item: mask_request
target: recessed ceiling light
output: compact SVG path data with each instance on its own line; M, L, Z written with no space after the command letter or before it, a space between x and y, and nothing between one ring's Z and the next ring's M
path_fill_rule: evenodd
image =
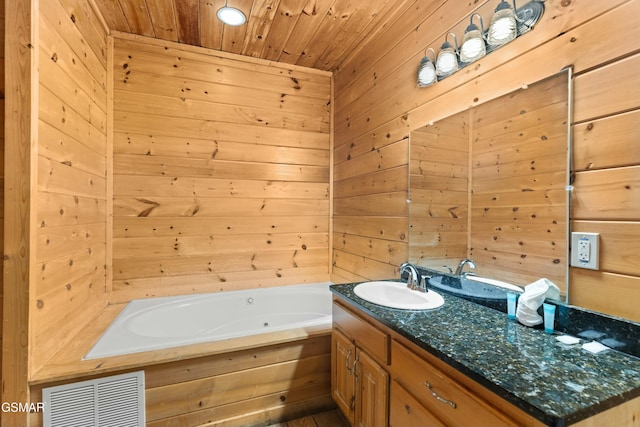
M236 8L225 6L217 10L217 16L219 20L228 25L233 26L240 26L246 22L246 18L243 12Z

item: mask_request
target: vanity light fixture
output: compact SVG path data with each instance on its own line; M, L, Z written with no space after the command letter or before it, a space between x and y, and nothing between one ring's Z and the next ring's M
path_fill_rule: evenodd
M482 16L474 12L470 17L470 22L465 31L462 44L458 47L457 36L452 32L447 34L436 59L435 50L428 48L418 68L417 77L419 87L429 86L477 60L501 46L531 30L544 13L544 0L531 0L519 8L516 8L516 0L500 0L491 21L489 29L485 32ZM479 26L473 23L476 15L480 22ZM449 41L450 34L454 39L455 48ZM427 55L430 49L433 56ZM513 2L513 8L508 2Z
M515 0L514 1L514 9L504 0L501 1L495 10L488 32L487 43L493 47L499 47L515 39L517 35L517 27L515 11Z
M441 78L451 75L459 69L457 53L458 49L457 39L454 33L449 33L441 47L436 60L436 75ZM448 35L452 35L454 39L455 48L448 42Z
M228 6L225 1L225 6L217 10L217 16L220 21L227 25L234 26L238 26L243 25L246 21L246 17L244 13L240 10L236 8Z
M460 49L460 60L465 63L470 63L483 57L486 53L485 41L483 36L484 32L482 17L476 13L470 17L470 25L466 27L462 45ZM480 28L472 22L475 15L480 19Z
M434 64L435 56L435 51L431 48L429 48L425 51L425 55L421 61L417 71L417 83L418 87L426 87L434 84L437 80L436 72ZM429 49L432 53L432 58L429 58L428 53Z

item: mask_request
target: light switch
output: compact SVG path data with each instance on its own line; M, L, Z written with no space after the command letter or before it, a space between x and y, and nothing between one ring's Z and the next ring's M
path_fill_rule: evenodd
M594 233L572 232L571 245L571 266L576 267L597 270L599 269L599 233Z

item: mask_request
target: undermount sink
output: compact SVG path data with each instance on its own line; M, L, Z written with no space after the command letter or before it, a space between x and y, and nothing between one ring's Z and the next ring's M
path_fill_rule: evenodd
M512 292L523 293L523 288L509 283L494 279L471 275L459 278L455 278L440 276L429 279L429 285L435 288L459 295L490 300L506 300L507 292Z
M422 310L438 308L444 304L444 300L441 295L431 290L426 293L409 289L405 283L389 281L373 281L359 284L354 289L355 294L361 298L372 303L391 308L411 310Z

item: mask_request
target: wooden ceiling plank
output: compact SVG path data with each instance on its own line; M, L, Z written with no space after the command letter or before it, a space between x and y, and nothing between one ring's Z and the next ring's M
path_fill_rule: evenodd
M131 32L131 29L118 0L94 0L97 6L110 29L125 32Z
M216 15L218 9L224 6L225 2L224 0L200 0L199 6L200 28L200 40L201 46L222 51L222 38L224 25L219 21Z
M162 40L174 41L236 54L294 65L332 71L348 63L354 51L360 51L364 44L370 44L385 25L417 0L289 0L94 0L110 30L152 37ZM246 24L236 27L225 25L218 20L216 14L226 3L243 11L249 20Z
M238 26L223 25L222 50L232 53L241 54L243 47L243 43L245 39L248 25L245 23L244 25ZM242 11L248 19L252 10L252 6L255 0L233 0L226 2L228 6L236 8Z
M178 42L199 46L200 46L200 41L199 0L177 0L175 3L176 14L178 26Z
M349 51L342 59L340 64L336 64L335 70L342 67L340 66L350 62L351 62L351 59L359 56L358 54L361 50L366 49L370 43L375 43L379 36L379 34L403 16L411 10L413 10L415 4L420 4L423 0L402 0L403 3L391 2L383 13L383 18L372 27L366 31L366 36L354 46ZM354 64L350 64L351 69L355 69L359 64ZM405 24L409 25L412 23L407 23Z
M164 40L177 41L178 37L176 16L174 2L176 0L155 0L147 3L149 10L149 12L156 37Z
M312 67L317 61L327 48L343 24L354 11L359 3L351 0L336 0L327 13L322 21L318 30L305 49L305 53L301 55L296 64L307 67Z
M308 0L297 23L284 48L280 57L280 62L292 64L296 64L300 58L306 53L306 49L309 44L318 31L330 8L335 4L336 0Z
M356 47L362 42L363 37L378 28L381 20L386 19L386 15L391 12L389 7L397 8L403 4L392 0L379 0L359 3L357 8L354 12L342 26L335 35L327 48L314 64L314 68L329 70L333 68L338 64Z
M360 2L351 10L347 9L340 16L341 23L336 31L330 43L313 65L319 68L325 69L332 66L342 58L346 53L350 51L352 46L357 44L361 39L365 28L370 28L370 24L379 20L387 4L391 3L391 0L371 0L367 2Z
M299 0L281 0L272 26L268 36L261 56L265 59L278 61L282 53L282 49L290 37L302 13L304 5L300 5Z
M119 0L120 5L128 22L130 29L133 33L151 37L155 37L151 20L146 1L134 0Z
M242 54L247 56L256 57L260 57L263 50L267 36L271 29L280 0L254 0L251 12L248 18L247 29L242 49Z

